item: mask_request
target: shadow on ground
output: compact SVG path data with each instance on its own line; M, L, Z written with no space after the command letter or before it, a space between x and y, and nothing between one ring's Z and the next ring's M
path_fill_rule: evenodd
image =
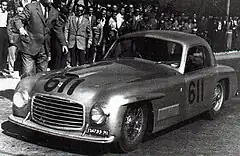
M0 99L6 98L7 99L11 100L12 102L14 91L13 89L7 89L9 90L0 91Z
M110 153L115 154L121 154L121 152L117 151L114 147L114 145L104 144L99 144L84 142L68 139L57 137L42 133L30 130L13 124L8 121L7 121L1 124L1 126L4 134L17 139L20 140L41 146L51 148L53 149L71 153L87 155L102 155ZM148 135L145 136L144 142L151 140L171 132L187 125L200 120L204 120L205 119L201 116L197 116L197 117L185 121L171 127L163 130L154 134Z
M19 140L38 145L39 146L50 148L57 150L78 154L89 155L102 155L108 153L112 153L111 149L113 148L108 145L104 144L99 144L84 142L68 139L57 137L42 133L27 129L13 124L8 121L6 121L1 124L1 128L4 129L2 133L8 136L15 138Z

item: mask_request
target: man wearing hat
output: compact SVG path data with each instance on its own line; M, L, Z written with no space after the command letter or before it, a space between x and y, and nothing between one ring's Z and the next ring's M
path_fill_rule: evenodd
M86 49L91 47L92 41L92 37L91 24L89 20L85 14L85 6L80 3L77 3L75 7L75 14L69 17L67 22L65 26L65 37L67 41L69 50L70 52L68 61L67 65L75 66L79 66L84 64L85 63L85 59Z

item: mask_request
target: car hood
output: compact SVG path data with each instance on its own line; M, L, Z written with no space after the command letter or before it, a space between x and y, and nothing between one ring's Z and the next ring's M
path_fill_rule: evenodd
M67 69L59 71L51 72L40 77L33 88L33 93L40 93L56 95L64 97L67 96L71 96L73 97L78 96L82 93L89 93L96 94L105 88L116 87L120 85L142 81L152 79L158 77L166 77L176 75L176 71L165 65L157 65L153 62L140 59L122 59L124 60L107 61L94 64L86 66ZM66 82L72 78L68 83L64 84Z

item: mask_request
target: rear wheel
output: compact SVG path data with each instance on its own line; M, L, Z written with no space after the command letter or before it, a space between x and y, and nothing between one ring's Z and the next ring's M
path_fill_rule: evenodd
M225 97L225 89L224 84L219 82L220 83L217 83L216 87L215 87L212 99L212 107L207 113L207 117L210 119L215 119L219 114L223 105Z
M147 106L145 105L140 106L128 107L125 113L123 120L121 132L121 137L118 143L118 148L123 152L129 152L137 148L137 146L141 143L147 127L147 115L148 117L147 110Z

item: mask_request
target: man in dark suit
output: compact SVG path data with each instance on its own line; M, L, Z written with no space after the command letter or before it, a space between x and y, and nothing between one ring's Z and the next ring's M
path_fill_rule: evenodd
M50 32L55 30L57 37L59 39L62 46L63 51L66 52L68 51L64 37L64 35L61 29L62 22L58 18L58 11L54 8L51 5L52 0L40 0L39 2L31 3L25 6L24 10L22 14L18 15L15 22L16 26L20 33L20 42L19 49L21 52L21 56L23 68L23 73L22 77L25 77L31 75L35 72L40 72L47 71L48 63L50 56Z
M92 35L94 30L92 29L95 29L97 24L96 23L96 16L93 14L94 10L94 9L91 5L88 10L88 16L87 14L90 23L91 25L91 26ZM85 58L88 63L93 63L93 59L94 51L93 45L91 45L91 46L88 50L87 48L86 56Z
M84 15L85 10L85 6L84 6L81 4L76 4L75 9L75 15L71 16L69 16L68 20L65 26L65 32L64 30L66 40L67 40L69 51L70 49L70 61L68 58L68 65L71 64L71 66L75 66L82 65L85 63L85 59L86 49L91 47L92 41L92 36L91 25L89 20L85 14Z
M49 68L52 70L58 69L62 69L66 67L67 54L62 52L62 48L60 42L60 41L57 37L57 35L55 31L52 31L51 34L51 49L50 47L51 53L51 59L49 63ZM64 31L64 27L67 21L69 13L69 11L66 4L66 0L55 0L53 4L53 8L54 6L59 12L59 20L61 20L63 22L62 27L62 31Z

